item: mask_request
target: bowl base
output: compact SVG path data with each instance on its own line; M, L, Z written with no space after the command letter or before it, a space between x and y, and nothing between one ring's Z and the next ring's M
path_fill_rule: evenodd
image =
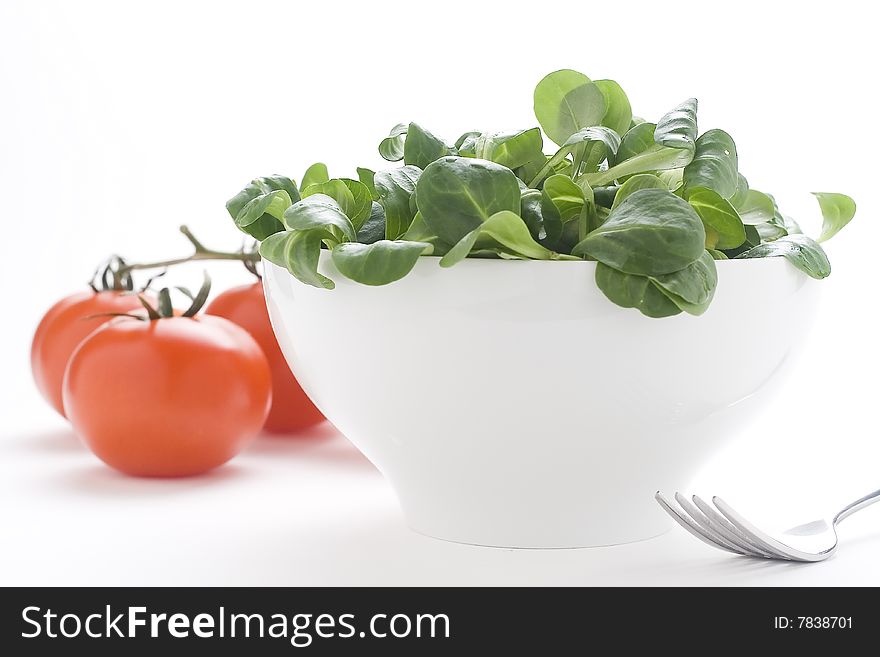
M564 524L550 526L544 521L540 527L530 527L530 523L523 518L522 528L512 525L475 528L447 523L427 523L425 518L415 518L407 513L406 522L411 531L427 537L454 543L483 547L510 549L577 549L607 547L639 542L655 538L668 532L673 526L673 522L658 507L646 516L623 518L612 526L593 522L585 517L582 522L568 526Z

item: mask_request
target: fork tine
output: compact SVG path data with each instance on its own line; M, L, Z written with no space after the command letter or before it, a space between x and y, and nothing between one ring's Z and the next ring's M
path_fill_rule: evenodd
M755 556L755 552L746 545L741 542L734 541L726 537L723 532L716 530L711 520L684 495L679 492L675 492L675 498L679 505L702 529L703 533L711 537L716 542L724 546L729 550L744 556Z
M680 512L659 490L655 495L655 499L666 512L681 526L691 534L708 545L718 549L738 554L742 553L716 541L713 536L711 537L685 513Z
M705 516L714 529L720 533L729 540L749 551L752 556L763 558L780 558L780 554L766 550L753 542L745 535L729 522L711 506L698 496L694 495L692 499L694 503Z
M741 532L757 544L767 548L778 554L779 558L796 561L812 562L824 560L837 549L837 544L828 550L816 554L801 551L784 544L769 536L750 523L721 498L716 496L712 498L714 504L727 520Z

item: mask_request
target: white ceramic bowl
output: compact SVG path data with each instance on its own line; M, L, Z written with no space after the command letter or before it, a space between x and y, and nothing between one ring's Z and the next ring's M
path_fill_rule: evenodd
M424 256L406 278L384 287L366 287L339 275L324 251L319 269L337 283L332 292L304 285L283 269L266 262L264 278L271 320L283 351L298 380L320 410L378 467L395 489L409 525L419 533L459 542L506 547L572 547L617 544L651 537L665 531L671 522L652 498L656 490L686 489L699 467L750 417L808 325L818 285L782 258L718 262L719 282L715 298L705 315L652 319L609 302L594 284L594 263L468 259L449 269L440 269L437 258Z

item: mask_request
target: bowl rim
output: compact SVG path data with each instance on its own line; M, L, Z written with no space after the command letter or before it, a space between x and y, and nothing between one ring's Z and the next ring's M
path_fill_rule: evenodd
M528 263L534 266L548 266L552 264L563 264L573 266L587 266L594 268L598 262L594 260L549 260L527 259L479 258L466 257L453 267L488 266L492 267L513 266L522 266ZM803 273L785 258L780 256L770 256L770 257L718 260L713 260L717 267L727 268L734 267L790 267L799 273ZM321 263L332 262L330 249L322 248L319 255ZM420 255L416 265L425 260L439 261L442 256L431 254ZM270 264L287 271L284 267L272 263L261 256L263 264ZM734 266L730 263L739 263Z

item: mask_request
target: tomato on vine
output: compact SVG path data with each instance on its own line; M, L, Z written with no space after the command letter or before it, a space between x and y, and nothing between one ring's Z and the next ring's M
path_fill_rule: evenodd
M83 341L70 359L63 385L63 404L75 430L99 458L118 471L137 476L168 477L195 475L217 467L230 459L261 431L271 403L272 383L269 365L259 345L244 329L221 317L196 314L207 298L211 281L207 278L187 311L175 314L167 288L160 291L156 307L142 299L147 316L128 313L107 323Z
M104 269L102 275L90 283L90 289L67 296L53 305L42 318L35 333L31 348L31 364L33 376L39 392L60 415L66 416L62 400L62 384L64 373L72 353L89 334L110 320L113 314L127 313L142 309L141 303L134 291L131 275L119 273L119 267L124 265L124 261L115 257Z

